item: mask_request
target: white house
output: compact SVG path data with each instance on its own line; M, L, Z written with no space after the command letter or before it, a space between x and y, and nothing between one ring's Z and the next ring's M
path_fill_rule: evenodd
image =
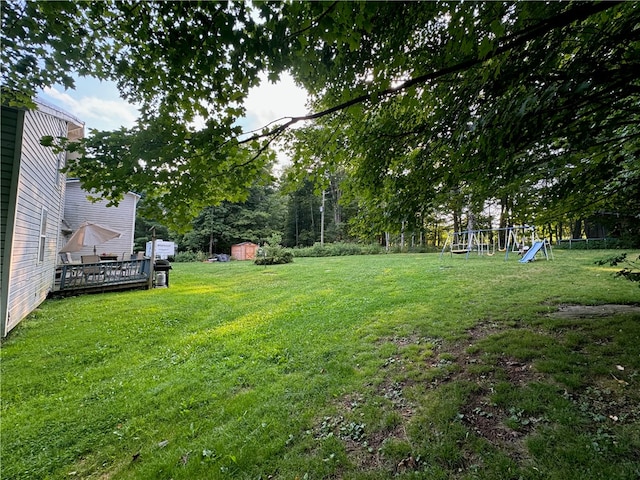
M66 153L54 153L52 149L40 145L40 140L44 135L63 136L72 140L84 137L84 124L76 118L49 105L38 103L38 109L29 111L1 106L1 190L0 313L0 332L2 337L41 303L45 300L54 282L59 246L62 242L61 227L63 221L66 178L59 170L66 162Z
M107 201L90 202L77 180L68 180L60 170L68 158L66 153L56 153L50 148L40 145L40 139L47 135L75 140L84 137L84 123L53 106L37 101L37 109L29 110L1 106L1 123L0 270L0 335L4 337L14 327L45 300L55 285L56 267L59 262L59 251L79 225L86 221L102 224L121 233L121 237L98 246L98 253L108 253L128 257L133 251L136 208L140 196L128 193L118 207L106 207ZM71 255L79 260L81 255L93 254L93 246Z
M96 253L112 254L122 259L128 259L133 252L136 209L140 196L132 192L127 193L117 206L107 207L108 201L104 200L92 201L88 198L90 194L82 188L79 181L75 179L67 180L64 208L64 219L68 229L64 233L68 234L74 231L83 223L87 221L107 227L121 233L120 237L96 246ZM72 253L72 258L80 261L81 255L93 255L93 246L87 246L82 250ZM67 240L69 235L64 235Z

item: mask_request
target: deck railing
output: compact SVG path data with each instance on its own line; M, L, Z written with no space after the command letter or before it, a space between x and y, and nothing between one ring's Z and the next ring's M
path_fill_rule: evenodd
M141 284L148 282L151 265L151 259L145 258L122 261L102 261L97 263L67 264L60 265L56 270L56 278L54 291L62 291L90 289L131 284Z

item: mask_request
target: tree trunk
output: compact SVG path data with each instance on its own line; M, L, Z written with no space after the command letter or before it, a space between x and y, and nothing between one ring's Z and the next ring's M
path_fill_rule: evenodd
M322 195L322 201L320 209L321 215L321 222L320 239L320 243L323 247L324 243L324 239L325 217L325 200L326 194L324 189L323 188Z
M312 198L311 199L310 202L310 224L311 228L310 229L313 234L314 244L315 242L317 237L316 236L317 233L315 229L314 203Z
M299 221L298 208L298 204L296 201L295 206L295 245L299 247Z
M572 239L578 239L582 237L582 219L579 219L574 222L574 225L572 231Z
M508 208L507 204L508 200L505 196L500 199L500 216L499 220L498 245L499 248L506 245L508 233L506 229L509 225L509 221Z
M341 210L340 201L341 193L340 189L337 185L337 182L332 181L330 185L333 203L333 210L334 224L337 225L341 224L342 220L341 219Z
M435 246L439 246L439 238L440 240L439 231L439 226L437 222L437 220L434 224L434 228L433 245ZM421 246L422 244L422 234L421 236Z
M469 209L468 213L467 226L467 231L470 231L475 229L476 223L476 218L474 213Z
M453 229L456 233L461 231L461 224L460 217L457 211L453 211Z

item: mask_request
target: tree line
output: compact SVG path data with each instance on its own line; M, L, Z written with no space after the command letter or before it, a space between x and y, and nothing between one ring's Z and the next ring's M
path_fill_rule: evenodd
M365 210L360 212L357 199L344 200L343 189L348 182L346 178L332 178L324 190L309 179L290 184L284 175L283 179L257 183L251 186L247 200L240 202L223 202L219 205L206 207L192 220L191 228L185 233L173 230L157 220L152 220L139 215L136 222L136 248L143 249L146 242L150 240L150 228L155 226L157 238L175 241L180 252L200 253L206 259L221 253L230 254L232 245L247 241L262 245L277 238L283 247L302 248L322 245L352 243L375 246L382 250L427 252L440 251L450 231L463 231L471 226L476 229L500 228L502 213L498 205L485 205L485 209L477 214L469 211L444 209L437 214L420 218L418 214L412 224L399 217L384 224L378 223ZM620 227L619 217L612 219L607 216L594 216L586 218L566 216L563 221L537 227L538 234L554 243L570 239L585 239L600 240L599 247L638 247L638 239L624 234Z

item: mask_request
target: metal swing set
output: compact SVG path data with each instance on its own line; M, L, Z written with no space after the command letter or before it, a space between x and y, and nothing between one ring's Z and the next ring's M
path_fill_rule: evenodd
M520 263L526 263L532 261L538 252L543 252L547 261L552 254L550 245L545 241L540 240L537 236L534 227L525 225L502 228L471 230L456 232L449 232L440 255L441 259L447 251L451 255L464 255L467 260L472 252L482 255L495 256L497 252L505 252L505 260L509 259L509 253L517 252L521 256Z

